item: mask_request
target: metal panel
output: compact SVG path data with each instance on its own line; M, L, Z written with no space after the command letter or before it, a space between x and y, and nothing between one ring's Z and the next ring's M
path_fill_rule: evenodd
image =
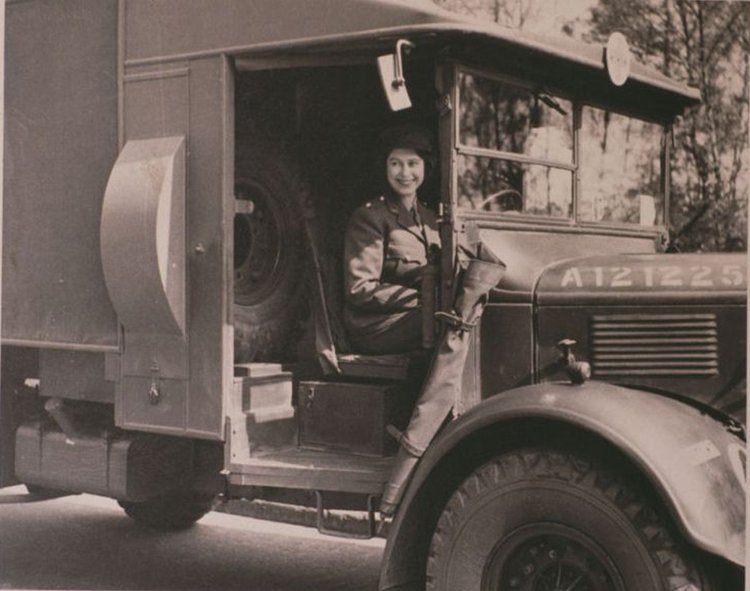
M147 431L179 435L186 433L186 416L188 401L188 381L142 376L122 376L118 385L116 403L116 419L119 426Z
M721 407L724 400L729 401L732 387L745 373L746 314L744 306L712 306L710 315L705 306L641 306L634 302L626 302L621 306L541 306L538 312L538 368L540 381L568 380L559 363L560 353L556 344L566 337L578 342L573 350L577 359L594 362L593 377L640 387L670 391L693 398L714 407ZM601 358L602 332L592 327L592 317L631 318L631 329L635 318L650 318L655 337L632 338L618 337L619 343L605 343L620 349L624 364L622 371L602 373ZM699 335L678 336L674 330L664 329L665 317L694 319L689 322L694 324L701 316L710 316L708 331L716 332L716 337L708 333L702 336L708 340L703 345L718 347L717 366L708 368L708 372L698 375L691 359L688 367L675 364L675 347L687 345L693 349L692 353L699 353ZM651 359L657 366L643 366L647 346L649 355L659 356ZM674 339L690 341L686 343L674 343Z
M185 337L176 332L155 334L139 332L126 337L124 354L120 360L121 377L116 404L116 424L128 428L214 439L224 438L222 394L232 385L230 282L231 246L225 239L225 229L231 228L229 212L233 212L233 134L231 77L225 59L218 57L162 68L158 67L128 68L125 73L123 117L126 141L183 135L187 139L186 198L185 206L186 242L183 252L186 266L186 313L184 323Z
M540 70L562 62L576 66L586 77L587 89L594 90L594 85L614 88L603 74L602 45L579 43L567 38L542 37L459 16L426 2L397 2L390 0L212 0L208 26L205 0L129 0L126 9L126 28L129 32L126 60L146 61L163 57L210 55L239 52L247 49L270 50L306 49L312 46L343 47L361 46L367 43L383 45L401 37L426 38L432 43L437 38L470 39L488 54L510 54L521 49L525 62L540 55L545 61ZM641 91L651 88L659 91L663 100L675 99L683 104L695 103L700 98L697 90L673 81L654 69L633 62L629 84L624 87L625 92L634 87Z
M533 340L532 309L531 305L519 304L490 304L484 312L481 328L481 375L482 399L509 389L532 383L533 361Z
M188 324L191 336L189 349L190 377L190 398L187 413L187 423L191 432L215 438L223 437L224 404L222 398L223 393L231 393L233 381L233 352L232 309L233 298L232 225L234 213L234 139L233 76L228 62L223 57L190 62L190 126L188 184L189 189L188 210L189 295L190 307Z
M131 140L123 148L112 170L105 194L101 228L102 264L109 293L119 318L127 333L153 334L158 333L185 335L185 227L184 212L185 190L185 149L183 136L144 140Z
M47 397L53 397L111 403L114 399L114 383L105 379L105 355L100 353L48 350L40 350L39 368L40 395Z
M8 5L5 64L8 83L5 98L4 224L2 273L3 340L43 346L84 345L94 349L117 348L117 322L104 285L99 255L99 221L102 197L109 171L117 153L117 0L69 0L63 2L36 0Z
M358 456L351 453L335 452L325 452L294 447L286 450L268 453L250 459L244 466L232 466L232 472L229 476L229 485L278 487L312 491L342 491L356 493L381 494L392 467L393 457Z
M426 2L416 6L376 0L254 0L212 0L209 12L205 0L128 0L126 10L126 28L130 35L126 53L127 60L138 60L161 55L194 54L242 46L319 37L328 37L370 30L445 21L456 23L452 15ZM210 16L210 26L206 26Z
M525 228L508 226L502 223L494 226L488 221L479 221L479 237L507 266L507 272L499 285L505 292L501 295L498 290L493 290L492 301L503 302L531 302L534 287L542 271L554 262L583 256L593 253L605 253L617 255L624 252L653 252L655 247L653 235L629 236L598 235L587 233L579 229L538 225ZM568 290L559 290L568 297Z
M5 390L3 386L0 390L0 488L14 482L13 466L14 458L14 439L12 435L15 424L14 418L15 414L12 394L3 395ZM4 166L0 165L0 277L2 269L2 258L3 244L2 239ZM0 0L0 44L5 48L5 0ZM0 113L4 113L4 84L5 80L4 73L4 58L0 63ZM4 162L4 115L0 120L0 163ZM0 376L5 362L5 348L0 347ZM2 301L0 301L0 327L2 319ZM0 387L4 378L0 377Z
M719 371L719 347L717 321L715 313L677 314L668 314L661 312L644 314L619 314L595 315L591 317L591 359L594 376L686 376L703 377L717 375Z
M149 71L148 75L133 73L126 75L123 101L124 107L125 141L157 137L184 136L188 135L189 115L189 85L188 78L189 72L185 67L176 69Z
M185 432L188 367L185 321L185 156L184 138L188 132L188 92L187 69L179 73L155 71L146 76L126 77L123 99L126 143L113 169L108 185L102 219L102 260L108 287L125 331L124 349L121 356L116 394L116 423L122 427L178 434ZM178 269L177 277L166 271L173 265ZM129 288L137 280L137 289Z
M659 304L692 303L705 306L708 302L727 304L744 304L747 298L747 272L746 255L742 253L630 254L624 256L620 255L603 245L592 256L558 261L544 270L540 276L536 290L539 305L597 305L605 302L615 304Z

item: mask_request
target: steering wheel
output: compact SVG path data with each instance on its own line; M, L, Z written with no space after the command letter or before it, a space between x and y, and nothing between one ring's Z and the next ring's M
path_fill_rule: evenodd
M499 199L500 211L523 211L523 197L520 192L512 188L506 188L492 194L482 200L477 209L484 209L490 211L489 205Z

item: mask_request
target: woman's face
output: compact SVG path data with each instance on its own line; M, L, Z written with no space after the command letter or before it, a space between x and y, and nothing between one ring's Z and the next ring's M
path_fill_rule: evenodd
M416 195L417 189L423 184L425 173L425 168L424 161L414 150L405 148L396 148L389 153L386 163L387 171L387 178L389 186L401 197L411 197Z

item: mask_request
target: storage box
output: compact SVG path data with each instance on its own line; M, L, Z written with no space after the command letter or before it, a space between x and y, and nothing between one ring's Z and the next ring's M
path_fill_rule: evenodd
M414 397L404 385L388 385L306 381L299 384L298 408L300 423L300 446L379 456L388 455L396 451L399 443L385 431L388 424L392 424L403 430L410 416Z

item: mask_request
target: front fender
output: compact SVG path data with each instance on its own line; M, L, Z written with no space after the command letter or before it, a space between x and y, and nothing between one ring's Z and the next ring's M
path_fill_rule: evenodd
M507 391L486 400L455 420L440 433L420 462L406 492L390 531L381 576L381 589L390 589L413 577L403 559L411 553L405 548L414 532L415 514L420 512L415 500L422 486L446 455L480 431L496 426L502 432L502 425L525 419L539 419L566 425L598 435L625 454L658 491L686 538L696 546L740 565L744 565L745 497L745 444L715 419L680 401L659 395L599 382L591 381L582 385L547 383Z

